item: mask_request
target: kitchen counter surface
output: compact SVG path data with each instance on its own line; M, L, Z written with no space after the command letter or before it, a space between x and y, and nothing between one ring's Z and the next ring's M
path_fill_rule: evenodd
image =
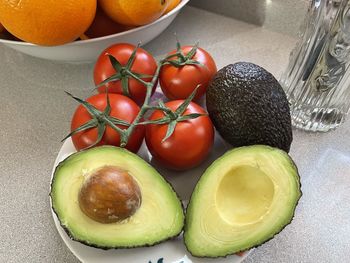
M92 64L75 65L67 64L60 64L23 55L0 45L0 87L2 94L0 101L1 144L0 149L1 166L0 173L0 241L0 262L63 262L72 263L78 261L63 243L54 225L51 214L48 194L53 163L62 144L60 140L64 137L69 129L70 120L77 104L65 95L66 90L84 98L92 94ZM294 221L277 237L256 249L252 253L244 262L248 263L259 262L348 262L350 255L350 172L350 120L335 131L324 134L316 134L294 131L294 142L290 153L298 165L300 171L304 195L297 209ZM270 71L278 78L287 64L289 52L296 42L293 37L187 6L167 31L145 47L159 58L175 46L175 31L183 44L190 44L199 40L202 46L210 52L216 60L219 68L236 61L250 61L258 64Z

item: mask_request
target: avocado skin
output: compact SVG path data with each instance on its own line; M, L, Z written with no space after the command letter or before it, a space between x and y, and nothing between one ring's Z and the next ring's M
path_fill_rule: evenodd
M261 144L279 148L287 152L289 152L293 137L289 104L285 93L280 85L273 75L261 67L252 63L244 62L239 62L227 66L218 71L208 88L206 96L206 103L207 109L216 129L223 138L234 147L246 146L250 145Z
M53 211L55 214L62 228L66 233L71 240L81 243L87 246L95 248L104 250L119 249L129 249L143 247L152 247L161 243L165 242L169 240L172 240L179 236L182 233L183 229L176 235L173 236L159 241L152 244L148 244L143 246L133 246L113 247L101 246L94 244L89 243L84 240L78 239L73 236L70 231L67 227L63 225L58 216L58 215L53 207L54 206L51 206ZM184 210L183 203L182 206L183 210Z
M185 220L184 216L183 227L180 231L180 232L173 236L159 241L154 243L141 246L127 246L115 247L101 246L87 242L84 240L76 238L72 235L68 227L65 226L61 221L53 205L52 200L51 193L52 195L52 190L51 190L54 183L55 177L53 177L50 187L50 191L49 195L51 200L51 206L52 210L55 214L62 228L66 233L71 240L81 243L85 245L99 249L105 250L118 249L129 249L141 247L151 247L157 245L166 241L174 239L180 235L183 232ZM84 151L85 151L89 150L88 149L77 152L76 152L70 155L60 162L56 167L53 174L55 174L56 170L62 165L63 165L65 161L71 158L75 155ZM181 200L180 196L178 194L175 190L171 183L168 181L163 177L164 179L169 185L176 195L179 200ZM182 201L181 203L182 210L184 214L185 209ZM109 147L114 148L114 146L99 146L102 147L107 148ZM127 150L123 148L119 148L125 151L127 151ZM154 166L153 169L155 169Z
M290 222L282 227L279 232L276 232L275 235L261 243L257 245L252 247L248 247L236 252L227 254L228 255L221 256L217 256L213 257L209 256L200 256L192 254L192 253L188 248L186 242L184 242L186 249L191 255L192 256L198 258L214 258L212 259L219 258L227 258L227 257L235 254L249 251L250 249L257 248L263 245L271 240L277 235L283 231L293 220L295 216L295 210L293 216L290 221ZM299 199L298 199L295 207L297 207L303 194L303 193L301 189L301 183L299 179L300 195ZM185 217L185 227L184 231L186 231L186 224L187 226L186 218L188 217ZM296 168L298 172L297 167L293 161L291 161L292 163ZM300 179L300 175L299 172L298 173ZM190 201L192 196L191 194ZM190 204L189 202L188 205Z
M295 209L293 215L290 220L288 224L286 224L277 232L271 237L263 242L257 245L251 247L243 248L242 250L236 251L232 253L229 253L223 256L201 256L195 255L189 250L186 242L184 242L186 249L191 255L192 256L198 258L214 258L212 259L219 258L227 258L227 257L238 253L245 252L246 252L251 249L259 247L273 239L274 237L280 233L289 225L290 225L293 220L295 216ZM296 169L298 178L300 195L296 203L295 208L298 206L299 202L303 195L301 182L299 170L295 163L289 154L286 154L289 156L289 160L292 166ZM194 190L191 195L189 200L190 200L186 208L186 212L185 214L187 215L187 209L192 201L192 197L194 193ZM187 216L185 218L185 223L184 230L186 233L187 225ZM200 178L199 178L196 183L197 185L200 179Z

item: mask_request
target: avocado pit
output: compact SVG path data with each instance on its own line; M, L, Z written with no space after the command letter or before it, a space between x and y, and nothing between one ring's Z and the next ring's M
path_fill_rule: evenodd
M138 184L134 178L125 170L115 166L104 166L97 169L87 176L79 192L78 200L80 208L87 216L96 221L102 223L112 223L119 222L132 216L141 205L141 192Z

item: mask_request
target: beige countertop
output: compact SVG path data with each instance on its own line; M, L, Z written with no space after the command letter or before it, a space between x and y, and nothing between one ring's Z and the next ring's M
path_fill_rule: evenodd
M0 99L1 146L0 193L0 262L78 262L64 244L55 227L51 214L48 194L51 172L55 158L62 144L60 140L64 137L69 129L71 116L77 105L64 94L64 89L82 97L90 96L93 87L92 76L93 64L76 65L59 64L26 56L0 45L0 88L2 92ZM278 236L257 249L244 262L348 262L350 254L350 228L348 222L350 215L350 120L336 130L326 134L313 134L295 131L291 154L298 165L302 179L304 195L298 207L294 221ZM295 43L295 39L286 35L193 8L187 7L164 34L145 47L158 58L174 47L175 41L172 32L176 32L183 44L191 44L198 40L215 58L219 67L239 61L251 61L264 67L279 77L286 65L289 52Z
M286 33L296 36L300 25L304 18L309 4L311 3L311 0L236 0L191 0L190 4L194 6L243 21L254 24L279 32Z

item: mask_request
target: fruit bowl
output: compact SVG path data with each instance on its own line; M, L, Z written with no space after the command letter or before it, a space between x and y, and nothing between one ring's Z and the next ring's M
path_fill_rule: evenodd
M108 36L85 40L81 40L59 46L49 47L40 46L25 42L16 41L10 40L0 39L0 43L1 43L13 49L32 56L45 59L64 62L79 63L92 61L96 59L103 49L115 43L120 43L125 42L135 44L141 43L143 45L151 41L159 35L168 27L178 14L181 9L190 1L188 0L182 0L180 4L166 15L164 15L157 20L149 24L142 26L133 29Z

